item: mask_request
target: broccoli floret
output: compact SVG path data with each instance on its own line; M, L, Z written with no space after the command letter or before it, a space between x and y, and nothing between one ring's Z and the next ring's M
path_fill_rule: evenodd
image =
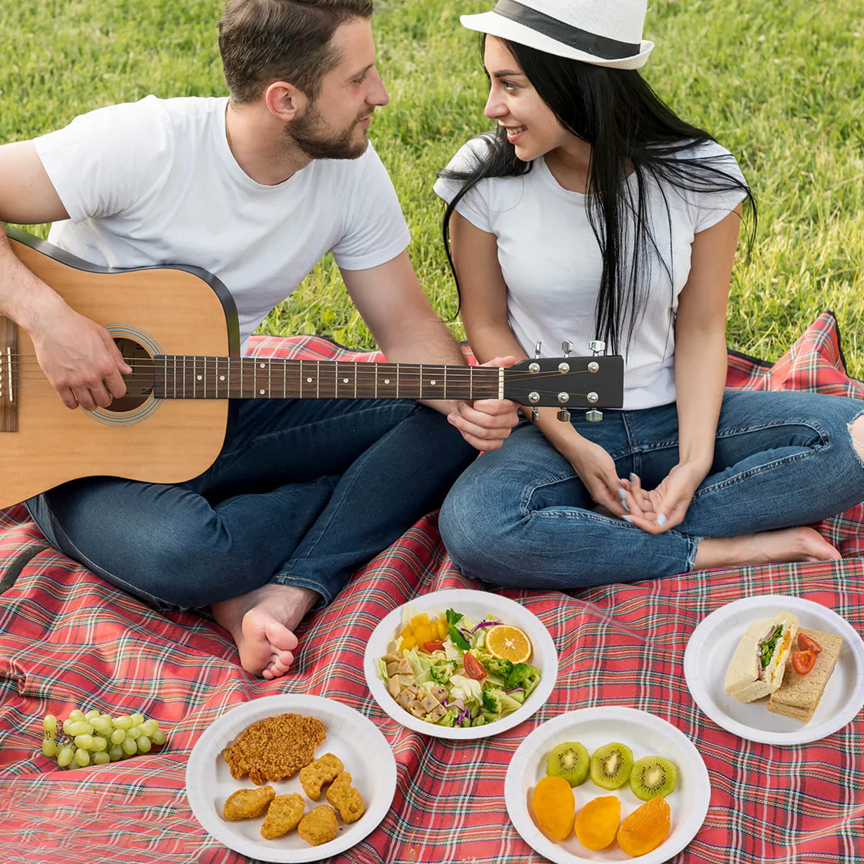
M482 696L483 708L490 713L497 714L501 711L500 699L496 692L488 689L483 689Z
M525 663L519 663L514 666L508 678L507 685L507 689L512 689L520 686L524 688L527 696L535 689L541 678L541 673L538 668Z
M510 660L496 658L491 656L481 662L489 674L499 678L503 681L507 681L513 669L513 665Z
M451 660L440 663L436 663L429 667L429 671L431 678L437 683L443 685L447 684L458 667L458 662Z

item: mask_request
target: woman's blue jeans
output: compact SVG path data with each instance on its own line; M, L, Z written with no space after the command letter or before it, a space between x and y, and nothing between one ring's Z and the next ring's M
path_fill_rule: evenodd
M682 524L655 536L625 522L593 511L594 504L572 466L533 425L524 420L498 450L481 456L466 470L446 498L438 520L442 538L457 568L470 577L509 587L567 589L670 575L693 570L698 543L703 537L725 537L816 522L864 501L864 465L854 448L849 426L864 410L864 403L853 399L795 392L726 392L722 403L713 466L694 496ZM661 407L634 411L607 411L601 423L587 423L583 413L571 413L571 422L581 435L603 447L614 458L619 477L638 474L646 490L658 485L678 461L678 421L675 403Z
M353 571L390 545L416 521L439 506L450 486L477 454L445 416L415 402L403 400L243 400L237 407L234 434L213 466L196 479L177 485L152 484L113 478L91 478L70 482L26 502L30 513L53 546L113 584L160 608L192 608L239 596L271 582L312 588L329 604Z

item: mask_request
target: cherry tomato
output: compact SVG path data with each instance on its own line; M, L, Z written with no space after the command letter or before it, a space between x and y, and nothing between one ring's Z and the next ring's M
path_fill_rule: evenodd
M466 653L463 659L463 663L466 676L475 680L481 680L487 677L487 672L480 662L473 654Z
M802 675L806 674L813 669L816 661L816 655L811 649L804 651L798 651L792 652L791 658L793 667L798 673Z
M810 637L803 633L799 632L798 634L797 641L798 648L803 651L812 650L816 655L822 651L822 647L814 640Z
M423 644L424 649L429 653L433 653L434 651L443 650L443 642L439 641L430 641Z

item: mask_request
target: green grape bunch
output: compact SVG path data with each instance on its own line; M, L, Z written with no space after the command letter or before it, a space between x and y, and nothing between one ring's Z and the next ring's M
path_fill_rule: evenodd
M58 718L51 714L46 715L43 721L43 733L42 754L49 758L56 758L59 767L85 767L119 761L136 755L150 752L153 746L162 746L167 738L155 719L148 719L140 713L112 717L95 709L85 712L75 708L58 728Z

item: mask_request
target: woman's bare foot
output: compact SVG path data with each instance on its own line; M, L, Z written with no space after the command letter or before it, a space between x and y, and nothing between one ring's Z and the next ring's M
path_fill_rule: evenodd
M239 650L241 665L251 673L269 680L285 674L293 662L298 640L293 631L320 597L314 590L295 586L270 583L247 594L211 605L211 611L217 622L232 634Z
M706 569L724 566L745 565L758 565L770 563L835 560L841 557L839 551L829 543L814 529L806 527L797 527L727 538L706 538L699 543L695 563L695 569Z

